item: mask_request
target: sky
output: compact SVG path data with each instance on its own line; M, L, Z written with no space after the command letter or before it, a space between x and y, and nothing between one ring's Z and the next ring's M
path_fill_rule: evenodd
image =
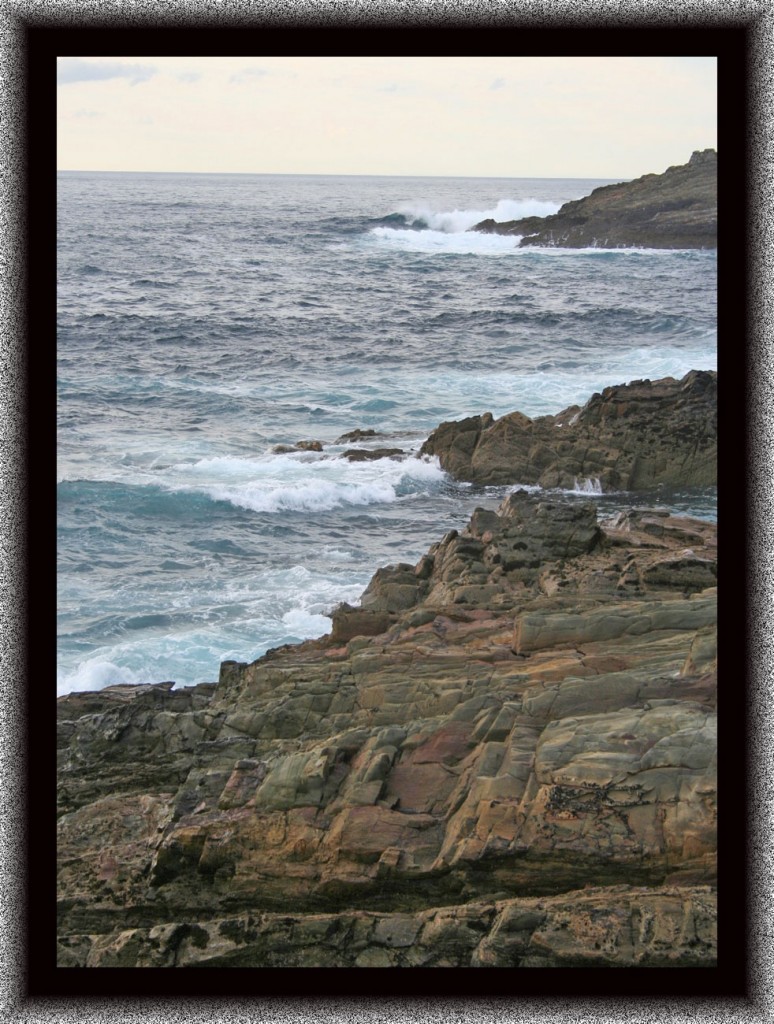
M59 170L506 177L581 177L625 180L687 162L694 149L716 148L717 60L711 57L121 57L58 58L58 166Z

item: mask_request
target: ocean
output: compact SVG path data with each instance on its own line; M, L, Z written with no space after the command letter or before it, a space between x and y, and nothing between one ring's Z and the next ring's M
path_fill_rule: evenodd
M477 221L549 214L607 180L105 173L63 172L58 176L57 500L58 570L57 693L97 689L115 683L215 681L221 660L252 661L270 648L329 632L331 609L341 601L355 603L378 566L415 561L450 529L463 527L475 506L495 507L512 487L474 487L449 480L435 461L416 457L423 440L439 422L484 412L556 413L611 384L716 368L716 253L712 251L517 249L517 238L468 232ZM635 503L715 519L717 494L712 490L595 495L602 516ZM402 449L402 457L351 463L342 454L351 447ZM581 480L572 492L551 492L564 501L588 500L596 484ZM273 451L300 441L318 441L323 450ZM375 437L355 442L338 440L352 430L375 430Z

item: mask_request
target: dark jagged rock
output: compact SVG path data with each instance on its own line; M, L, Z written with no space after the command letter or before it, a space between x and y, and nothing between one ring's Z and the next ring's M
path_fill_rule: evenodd
M344 452L342 456L352 462L373 461L385 458L400 458L406 455L404 449L394 448L381 448L379 449L350 449Z
M704 249L717 247L717 154L714 149L693 152L688 164L669 168L662 174L647 174L633 181L596 188L589 196L564 204L557 213L544 218L533 217L507 222L483 221L473 227L475 231L522 236L519 246L603 247L690 248Z
M217 687L123 686L59 699L59 966L711 966L716 963L715 860L716 549L714 524L638 509L598 523L594 505L545 501L517 492L495 512L477 508L466 530L450 532L415 565L399 564L377 571L358 608L343 604L334 612L332 635L275 650L251 664L224 662Z
M490 413L440 425L425 442L420 453L438 456L443 469L459 480L487 485L516 483L573 489L592 481L604 490L640 491L660 484L709 487L717 482L717 374L713 371L691 371L682 379L641 380L607 388L591 397L582 409L574 406L555 415L532 419L516 411L495 421Z
M285 445L281 444L277 445L272 448L273 453L278 454L285 454L300 451L307 451L320 452L324 449L321 442L314 440L301 440L292 445Z
M378 434L373 428L362 429L359 428L344 434L337 438L335 444L373 438L383 435Z

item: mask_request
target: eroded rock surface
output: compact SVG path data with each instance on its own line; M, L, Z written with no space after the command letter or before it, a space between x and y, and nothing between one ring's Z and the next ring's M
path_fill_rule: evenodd
M588 196L564 204L556 214L545 217L530 217L508 222L482 221L471 230L521 236L520 246L602 247L689 248L717 248L717 153L713 149L694 152L687 164L668 168L663 174L647 174L633 181L599 187Z
M572 406L555 415L531 419L518 411L494 420L490 413L441 424L422 445L421 454L438 456L442 467L457 479L482 484L538 484L543 487L572 489L592 481L604 490L640 491L660 484L703 487L717 483L717 372L692 370L681 379L641 380L609 387L591 397L583 407Z
M700 966L715 963L715 837L716 550L713 524L637 510L600 523L592 504L543 501L517 491L495 512L478 509L463 532L452 531L418 562L379 569L357 607L339 606L330 636L273 651L251 664L224 662L218 685L118 687L59 699L59 963L63 966Z

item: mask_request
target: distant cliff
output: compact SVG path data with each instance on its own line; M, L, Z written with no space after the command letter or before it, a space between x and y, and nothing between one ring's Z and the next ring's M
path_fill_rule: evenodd
M717 247L717 154L714 149L694 153L687 164L668 168L663 174L648 174L632 181L597 188L588 196L564 204L556 214L546 217L530 217L508 222L482 221L471 229L480 232L522 236L519 246L605 247L688 248L704 249Z

